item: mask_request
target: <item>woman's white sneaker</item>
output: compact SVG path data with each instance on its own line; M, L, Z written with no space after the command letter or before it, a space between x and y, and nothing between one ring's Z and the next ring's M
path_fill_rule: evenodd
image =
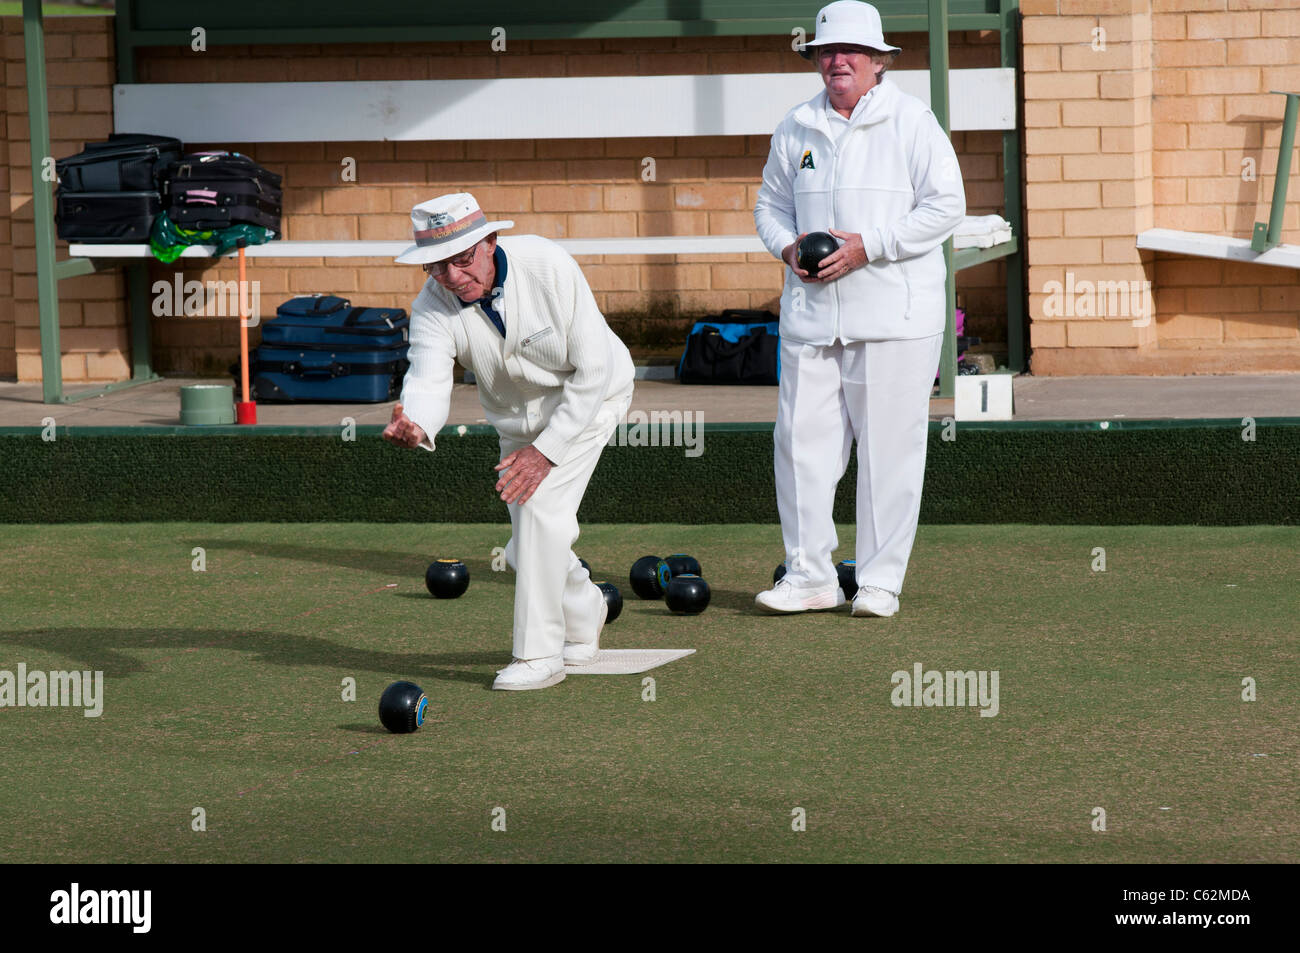
M853 602L852 613L853 617L891 617L899 610L899 603L897 595L881 588L870 586L861 586Z
M550 657L530 660L514 659L507 667L499 671L492 689L505 690L526 690L546 688L565 679L564 663L562 654Z
M823 611L837 608L845 604L846 599L838 583L813 589L797 589L783 577L772 589L761 592L756 596L755 603L759 611L769 614L790 614L811 611Z

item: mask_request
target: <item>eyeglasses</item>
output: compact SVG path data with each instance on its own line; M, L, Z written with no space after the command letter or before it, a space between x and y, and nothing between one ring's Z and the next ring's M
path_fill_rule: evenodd
M818 53L819 58L832 58L838 53L842 53L846 55L869 55L871 51L867 48L855 45L841 44L828 44L819 48Z
M440 277L446 273L449 266L454 265L460 269L465 269L473 263L477 254L478 246L477 244L468 251L443 261L427 263L423 265L423 272L433 277Z

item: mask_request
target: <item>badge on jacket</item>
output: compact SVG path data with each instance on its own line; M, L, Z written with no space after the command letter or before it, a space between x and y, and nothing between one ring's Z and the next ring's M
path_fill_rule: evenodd
M811 150L806 150L803 154L799 167L801 169L808 169L815 170L815 167Z

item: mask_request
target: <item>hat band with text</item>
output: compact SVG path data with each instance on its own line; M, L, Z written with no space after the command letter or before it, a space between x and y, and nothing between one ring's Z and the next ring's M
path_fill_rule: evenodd
M468 216L450 224L433 228L414 231L414 239L417 246L422 247L439 244L464 232L476 226L486 222L486 217L482 210L477 210Z

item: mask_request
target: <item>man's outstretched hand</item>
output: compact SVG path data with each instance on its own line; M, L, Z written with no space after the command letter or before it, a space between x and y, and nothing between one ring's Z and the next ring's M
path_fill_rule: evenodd
M399 446L414 448L419 446L426 440L426 432L406 415L400 402L394 406L391 422L382 433L383 438Z
M555 465L539 451L531 445L507 455L495 468L496 472L504 471L495 488L507 504L527 502L550 471Z

